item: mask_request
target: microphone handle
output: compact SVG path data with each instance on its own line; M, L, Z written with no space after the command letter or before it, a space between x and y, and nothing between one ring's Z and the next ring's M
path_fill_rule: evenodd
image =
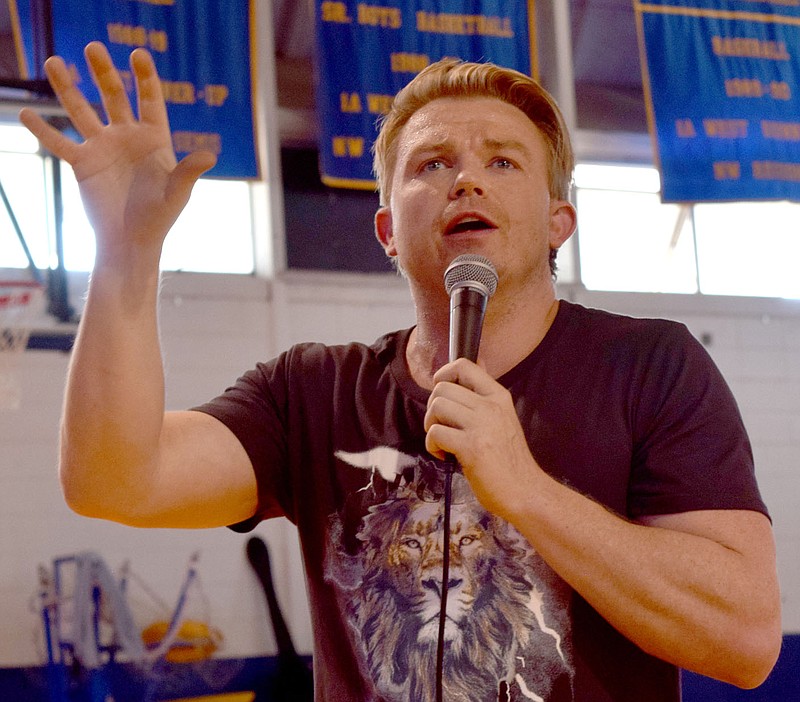
M450 297L450 318L449 361L459 358L467 358L473 362L477 361L484 315L487 302L487 296L484 291L468 286L464 286L452 290Z

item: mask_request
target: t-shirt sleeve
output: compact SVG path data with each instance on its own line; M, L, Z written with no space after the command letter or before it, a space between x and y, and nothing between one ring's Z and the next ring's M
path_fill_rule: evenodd
M255 514L250 519L230 527L236 531L250 531L262 520L278 516L292 517L289 506L291 502L286 474L287 448L285 425L285 395L281 393L284 363L283 356L273 361L258 365L238 379L235 384L218 397L191 409L209 414L224 423L237 437L247 453L253 466L257 482L258 504Z
M641 378L641 387L634 417L634 450L628 513L638 516L710 509L741 509L756 510L768 515L756 482L752 450L737 404L727 384L707 352L682 324L667 323L657 342L651 345Z

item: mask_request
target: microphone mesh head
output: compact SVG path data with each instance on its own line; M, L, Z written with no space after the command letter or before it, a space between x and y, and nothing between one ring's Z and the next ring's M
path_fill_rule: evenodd
M493 295L498 283L498 275L494 266L490 260L483 256L475 254L462 254L453 259L446 270L444 276L445 291L451 296L453 290L460 287L475 287L485 289L488 298Z

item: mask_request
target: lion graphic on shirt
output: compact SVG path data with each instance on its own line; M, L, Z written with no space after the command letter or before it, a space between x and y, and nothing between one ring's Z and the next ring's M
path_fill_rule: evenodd
M546 567L514 528L482 508L468 489L464 477L457 475L456 501L451 512L450 559L446 616L443 685L445 699L484 702L488 700L546 699L556 684L569 687L571 668L563 602L557 606L552 586L554 578L546 575ZM328 558L327 578L338 586L364 665L377 695L383 700L435 700L436 660L442 590L443 512L439 496L420 498L420 482L430 483L430 478L402 484L390 498L369 508L356 533L358 553Z

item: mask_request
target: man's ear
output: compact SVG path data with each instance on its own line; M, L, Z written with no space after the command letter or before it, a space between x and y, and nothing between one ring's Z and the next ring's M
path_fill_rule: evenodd
M550 222L550 247L556 249L560 248L569 238L574 232L577 226L577 213L574 206L570 202L562 200L553 200L551 203Z
M378 209L374 218L374 223L375 235L388 257L396 257L397 251L394 242L391 210L388 206L383 206Z

